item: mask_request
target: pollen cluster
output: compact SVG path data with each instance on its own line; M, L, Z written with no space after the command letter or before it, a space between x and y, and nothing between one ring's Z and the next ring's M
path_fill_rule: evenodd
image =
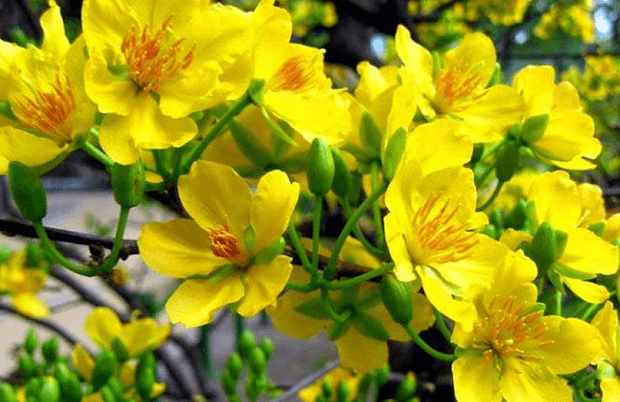
M238 239L233 234L229 232L227 226L217 226L209 229L209 234L211 245L211 249L214 254L215 255L222 258L231 259L242 254L242 252L240 248Z
M159 30L151 36L148 25L141 31L134 25L124 37L121 46L131 77L143 90L148 92L159 90L161 84L164 79L172 77L181 70L187 69L194 59L195 45L183 53L184 48L183 43L186 39L182 38L170 44L166 43L166 34L172 24L172 16L167 19Z
M286 60L272 79L271 88L274 91L291 91L297 93L308 89L312 87L312 83L315 71L309 63L309 61L300 56L295 56Z
M469 98L477 88L484 84L479 69L474 65L467 63L458 63L448 68L442 69L435 78L435 84L437 92L436 98L433 104L440 112L453 111L459 111L454 109L455 103L460 100Z

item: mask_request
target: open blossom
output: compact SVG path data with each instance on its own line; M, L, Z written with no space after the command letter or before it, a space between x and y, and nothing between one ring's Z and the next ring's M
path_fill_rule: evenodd
M195 1L177 2L154 0L139 3L123 0L85 0L83 8L83 29L90 56L86 66L85 76L87 93L105 115L101 123L100 136L101 146L112 159L121 164L130 164L139 158L139 149L157 149L182 146L195 136L198 127L187 116L191 113L216 104L224 99L224 95L216 99L210 99L210 106L200 102L201 98L210 96L217 85L219 75L225 65L231 64L237 56L246 50L248 18L237 8L213 4L208 1Z
M49 263L45 260L41 260L36 266L30 267L27 263L26 248L14 253L5 261L0 264L0 295L6 295L10 297L12 303L16 310L30 317L39 318L50 315L49 307L39 298L37 294L43 287L48 277Z
M434 306L446 316L456 321L472 324L476 317L474 306L462 297L472 285L483 284L490 280L496 263L509 249L486 236L476 233L476 229L486 224L486 215L476 212L476 191L472 171L461 166L471 157L472 143L465 137L456 133L458 123L444 119L417 127L409 136L407 146L403 158L387 191L385 199L389 212L384 221L388 248L395 264L394 273L399 280L407 282L420 279L426 295Z
M193 219L175 219L165 223L152 222L143 227L138 242L142 257L149 267L165 275L184 280L167 302L166 310L173 323L182 323L190 328L211 322L214 313L225 305L234 304L233 308L240 314L247 317L252 316L275 301L287 282L292 269L290 257L270 254L271 250L277 250L294 209L299 195L299 184L290 182L285 173L278 171L272 171L264 175L257 184L256 192L252 193L247 183L231 167L210 162L199 161L192 166L189 174L180 178L178 187L180 199L185 209Z
M600 337L603 353L603 359L607 364L611 365L612 370L606 370L604 377L600 379L600 385L602 392L602 402L615 402L620 395L620 345L619 341L620 331L620 325L618 317L618 313L614 308L612 303L607 301L602 309L596 314L591 323L598 331Z
M434 66L433 57L429 51L412 40L409 32L404 26L399 26L396 33L396 50L404 65L400 72L401 78L411 93L421 93L423 97L415 96L421 100L418 106L421 113L429 119L446 117L455 119L461 122L461 129L475 142L491 142L503 139L506 128L521 121L524 110L523 102L515 90L505 85L495 85L487 87L496 67L496 55L494 45L490 38L480 33L468 34L458 46L450 50L443 55L440 66Z
M3 119L0 123L0 174L6 174L9 162L18 161L32 167L36 167L43 171L49 170L77 147L74 141L77 134L86 132L92 124L96 109L94 105L86 96L83 81L84 66L86 59L84 54L85 44L82 36L70 45L65 35L60 9L54 1L50 1L50 8L41 15L44 38L41 48L31 47L24 49L7 42L1 42L2 54L0 64L0 100L7 101L16 120Z
M572 402L572 389L560 375L578 371L597 359L600 354L600 345L594 327L580 319L555 316L544 316L537 303L537 287L531 282L536 276L536 266L520 252L513 254L506 254L489 288L483 289L474 299L479 314L472 330L467 330L457 323L451 339L462 349L452 367L456 397L459 402L475 402L480 401L499 402L503 400L513 402Z

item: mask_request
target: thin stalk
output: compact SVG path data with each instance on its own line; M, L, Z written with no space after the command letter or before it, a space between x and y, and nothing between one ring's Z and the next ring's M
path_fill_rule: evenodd
M456 356L453 354L448 354L440 352L436 350L425 342L415 331L410 323L402 326L407 332L414 342L423 350L428 354L438 360L450 362L456 360Z
M332 282L327 282L325 286L330 290L338 290L358 285L365 282L369 280L383 275L394 267L394 263L391 262L373 270L365 273L350 279L343 280Z
M114 164L113 160L95 146L87 141L83 141L80 146L82 150L83 150L92 157L107 167L112 167Z
M347 310L341 314L338 313L332 308L327 288L321 288L321 297L323 304L324 309L329 318L335 321L340 322L346 321L351 315L351 310Z
M313 272L317 272L318 268L319 256L320 234L321 223L322 217L322 213L323 195L316 195L314 199L313 226L312 224L312 262Z
M385 248L385 237L383 227L383 223L379 204L378 197L372 203L373 224L375 231L377 242L380 248ZM373 192L380 187L379 178L379 168L377 163L372 163L372 172L371 176L372 186L372 190Z
M378 248L371 244L363 233L358 225L353 226L353 232L358 240L362 243L367 250L376 257L383 259L387 257L386 253ZM351 207L347 196L341 200L341 204L343 207L343 211L346 218L349 219L351 215Z
M234 323L235 335L236 347L237 351L239 351L240 345L240 341L243 333L245 329L245 318L240 315L236 313L233 314L234 318Z
M446 340L450 341L451 337L451 333L449 328L448 328L446 323L444 317L437 309L433 308L436 320L435 320L437 328L444 337Z
M504 184L504 181L498 181L498 183L495 188L493 192L486 202L484 202L481 206L476 209L478 211L483 211L487 209L495 200L499 194Z
M211 324L207 324L199 328L200 343L202 362L204 371L207 378L212 379L214 376L214 367L212 355L211 350Z
M287 234L290 242L298 256L301 262L304 269L313 277L317 276L315 271L313 271L312 265L301 242L301 240L293 222L291 220L287 229Z
M555 290L554 295L554 303L553 307L554 307L553 315L563 316L562 315L562 292L559 290Z

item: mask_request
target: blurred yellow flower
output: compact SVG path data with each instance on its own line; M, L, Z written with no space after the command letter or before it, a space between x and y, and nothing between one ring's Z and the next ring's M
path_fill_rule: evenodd
M247 183L229 166L198 160L186 176L182 176L179 181L179 195L185 209L194 220L184 219L175 219L165 223L149 223L142 228L138 242L143 260L154 270L168 276L185 279L167 302L166 310L173 323L182 323L189 327L204 325L212 320L213 313L229 303L240 314L247 317L252 316L275 301L287 282L292 268L289 257L281 255L282 235L294 210L299 194L299 184L290 182L285 173L278 171L272 171L264 175L258 183L256 192L252 193Z
M0 263L0 295L6 295L10 297L12 303L16 310L28 316L35 318L40 318L50 315L49 307L39 298L37 294L43 287L48 278L49 264L46 260L42 259L34 266L28 266L26 252L25 248L14 253L5 261Z
M336 390L339 383L342 382L346 384L349 390L349 399L351 400L356 397L361 376L353 373L352 370L339 366L319 379L309 386L302 389L298 394L299 399L305 402L315 402L317 396L322 393L323 383L328 382L332 390Z

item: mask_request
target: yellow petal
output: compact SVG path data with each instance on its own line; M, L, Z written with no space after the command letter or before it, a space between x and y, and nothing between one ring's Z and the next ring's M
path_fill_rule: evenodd
M594 123L591 117L581 112L573 111L575 112L565 114L560 118L556 118L552 115L546 130L543 136L532 144L531 147L534 151L549 159L564 162L572 161L576 158L579 159L583 156L593 159L597 157L601 150L602 146L598 139L594 138Z
M122 337L122 325L120 320L116 314L109 308L105 307L98 307L93 309L86 319L84 326L85 331L91 339L101 347L106 348L111 348L111 343L115 337Z
M318 296L318 292L304 293L289 291L279 298L276 307L272 306L267 307L267 311L273 322L274 327L280 332L297 339L307 339L313 337L326 327L332 321L325 319L315 319L300 313L295 310L296 306L306 302L311 299ZM291 278L295 280L300 280L297 278Z
M400 281L407 282L411 281L417 278L417 276L414 272L413 267L401 225L402 223L401 218L394 213L389 213L384 219L385 234L389 251L392 258L395 264L394 272L396 276Z
M249 268L245 280L245 294L237 308L237 312L246 317L252 317L268 305L275 304L278 295L284 288L290 276L292 269L291 258L287 256L279 255L267 265L255 265Z
M609 299L610 295L609 291L604 286L583 280L564 277L562 277L562 280L575 295L588 302L595 304L602 303Z
M54 54L58 59L66 53L70 46L65 34L64 23L61 14L61 10L53 0L50 3L50 8L43 13L40 20L44 38L41 47L43 51Z
M69 144L59 147L54 141L8 126L0 127L0 159L4 159L6 164L0 162L0 175L4 175L8 173L8 162L13 161L17 161L31 167L41 166L57 160L69 153L71 148Z
M500 390L499 374L495 368L491 359L486 359L481 356L466 355L457 359L452 365L452 369L454 385L454 390L456 397L459 402L476 402L480 401L491 402L502 402L502 397Z
M555 74L553 67L549 66L528 66L519 71L513 78L513 87L522 95L527 107L526 119L528 117L549 113L551 109L553 100L553 93Z
M568 232L568 238L565 250L558 262L563 265L576 270L589 273L610 275L615 273L618 269L619 264L617 247L603 240L587 229L580 228L576 228Z
M492 39L481 33L473 33L465 36L460 44L446 53L443 58L442 70L447 70L464 66L475 69L476 75L480 77L479 87L484 88L489 82L495 70L496 58L495 48Z
M383 366L388 363L388 352L387 343L374 339L369 338L361 334L352 326L342 337L335 341L337 347L340 360L342 366L356 370L360 373L365 373L369 371Z
M620 377L616 376L612 378L604 378L600 380L600 385L602 392L602 402L616 402L620 394Z
M555 374L567 374L575 372L587 366L600 356L600 345L596 329L591 325L584 321L574 318L565 318L557 316L547 316L542 318L546 327L546 333L543 340L552 340L549 344L540 346L535 353L542 357L545 365Z
M597 185L589 183L582 183L578 185L578 191L581 199L583 219L580 223L581 227L587 228L591 225L598 222L605 221L606 216L606 212L601 188Z
M139 356L148 350L153 350L160 346L165 340L169 334L170 330L169 325L160 325L154 320L150 318L138 319L126 324L123 329L123 343L127 349L130 356Z
M223 266L229 264L228 260L216 256L211 252L209 235L193 221L186 219L175 219L165 223L151 222L142 227L138 243L141 257L151 269L170 277L183 278L195 275L206 275Z
M83 345L78 343L79 344L74 345L71 355L71 362L83 379L90 382L94 368L95 362L86 350Z
M594 317L591 322L591 325L597 329L599 333L601 341L601 345L605 354L605 358L614 364L617 362L618 338L620 329L618 315L611 302L607 301L603 307Z
M413 291L413 286L410 286L414 314L413 315L412 325L415 331L418 333L431 327L435 321L435 315L432 306L426 297L420 293ZM379 303L376 307L366 310L382 323L389 334L389 339L404 342L410 342L411 338L401 325L396 323L390 316L383 303Z
M357 71L360 77L359 81L354 93L356 99L368 108L372 105L374 101L379 95L390 87L396 84L395 66L391 66L380 69L374 66L367 61L363 61L357 65ZM388 80L388 78L394 78L394 80Z
M275 239L283 234L286 229L290 218L296 206L299 194L299 185L296 183L291 183L284 172L278 170L269 172L262 177L258 183L256 191L253 195L251 209L251 223L256 235L256 240L255 251L258 252L268 245Z
M172 323L181 323L189 328L204 325L212 321L214 313L226 305L236 302L243 297L244 292L244 288L238 273L234 273L218 281L190 279L186 280L181 284L170 298L166 304L166 311Z
M549 402L573 402L572 395L573 393L566 380L553 374L548 370L543 367L536 367L533 369L528 365L522 364L516 359L511 359L511 364L507 363L500 380L501 391L504 398L508 401Z
M123 38L132 26L139 26L132 10L125 1L117 0L85 0L82 9L82 19L83 31L90 50L93 48L103 48L116 49L120 50Z
M188 175L180 177L178 186L179 195L185 209L203 229L208 230L214 226L227 224L230 232L239 240L243 239L244 230L250 223L251 199L251 193L247 183L231 167L211 162L199 161L194 163Z
M35 293L31 292L25 292L21 293L14 294L11 298L12 303L16 310L30 317L35 318L41 318L46 317L50 315L50 311L48 307Z
M516 250L522 242L531 243L533 236L525 232L515 230L509 227L502 235L500 239L501 243L506 245L510 250Z
M556 230L566 231L576 227L581 217L581 204L576 184L569 177L568 173L563 171L557 171L550 173L545 173L541 175L532 183L528 196L529 200L534 201L536 209L536 216L539 224L547 222Z
M433 60L429 51L412 40L409 30L402 25L398 25L395 37L396 52L405 66L405 70L410 77L412 77L421 92L426 95L432 95L433 89L432 75L433 67Z

